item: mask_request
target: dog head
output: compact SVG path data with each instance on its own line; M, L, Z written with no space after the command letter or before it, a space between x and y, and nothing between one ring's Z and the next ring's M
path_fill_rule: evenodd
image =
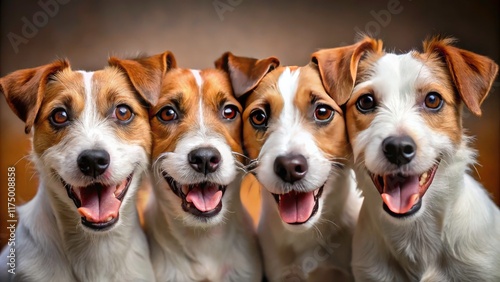
M345 66L359 47L354 45L348 47L323 50L313 54L312 63L302 67L280 67L267 74L247 97L243 115L244 129L244 146L253 162L253 172L259 181L275 198L276 208L287 227L293 229L306 229L311 227L320 219L325 197L334 191L324 188L327 181L335 181L335 174L345 166L350 154L343 114L340 106L349 95L352 84L338 85L343 81L337 70Z
M402 55L386 54L378 50L367 53L359 64L355 87L346 108L348 131L356 162L362 173L370 177L376 188L364 187L365 200L384 208L387 213L396 218L407 218L418 217L429 203L434 193L439 192L439 182L450 176L451 171L441 167L452 166L459 148L465 146L462 134L461 115L463 103L476 115L481 115L480 105L487 95L498 69L497 65L490 59L452 46L450 39L435 39L424 42L424 53L413 51ZM430 198L426 201L424 197L427 193Z
M92 232L110 230L125 219L120 219L120 212L134 208L135 193L149 162L151 140L147 107L154 102L155 91L150 91L154 85L151 81L140 81L134 76L126 76L119 67L113 66L93 72L73 71L66 60L61 60L40 67L16 71L0 79L0 90L4 94L9 105L19 118L26 123L25 132L30 132L33 128L33 158L47 193L51 196L54 208L62 210L64 217L81 223L84 230ZM138 69L148 68L147 63L155 64L159 57L151 57L133 62L138 65ZM121 61L117 59L110 59L114 62Z
M249 81L240 81L235 75L233 84L228 72L237 73L243 71L237 66L230 63L225 54L216 63L217 69L198 70L175 68L169 70L163 80L159 102L152 108L151 123L153 134L153 147L152 151L153 169L157 179L156 188L160 198L165 198L172 216L183 221L187 226L213 226L223 221L229 202L240 199L226 194L236 194L239 187L229 187L238 176L238 170L242 170L241 163L242 150L241 137L241 106L233 93L233 87L240 92Z

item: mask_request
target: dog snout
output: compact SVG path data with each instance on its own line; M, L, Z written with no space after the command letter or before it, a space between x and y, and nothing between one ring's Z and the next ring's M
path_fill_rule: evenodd
M284 181L290 183L300 180L305 177L307 173L308 167L307 159L302 155L289 155L287 156L279 156L275 159L274 166L274 172Z
M411 137L407 136L391 136L383 140L382 146L383 152L385 156L390 162L399 166L409 163L416 155L416 145L414 141Z
M110 162L110 156L108 152L101 149L95 150L86 150L80 153L78 157L77 162L79 168L82 173L87 176L96 177L104 173L108 167Z
M216 149L212 147L202 147L204 148L199 148L192 151L188 154L188 160L190 165L198 172L205 174L211 173L215 172L218 168L221 162L221 156L220 152Z

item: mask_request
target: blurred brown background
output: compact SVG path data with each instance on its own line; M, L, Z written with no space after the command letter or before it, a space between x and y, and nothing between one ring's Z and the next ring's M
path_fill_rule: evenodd
M303 1L293 0L271 1L234 0L196 1L103 1L53 0L26 1L2 0L0 18L0 77L18 69L39 66L61 57L68 57L74 69L94 70L103 67L109 55L132 56L140 53L153 54L168 50L174 53L180 67L199 68L211 67L215 59L228 49L236 54L256 57L277 56L284 65L304 65L314 50L353 43L357 32L366 32L383 39L387 49L399 52L421 47L421 41L429 35L442 34L459 38L458 46L490 57L499 63L499 1L429 1L395 0L373 1ZM29 136L24 134L24 126L9 109L4 98L0 98L0 247L6 243L7 181L7 170L11 165L16 167L16 196L18 205L31 199L35 193L38 180L35 172L26 157L30 149ZM493 90L483 106L483 115L480 119L466 112L465 125L470 135L477 136L473 146L479 150L478 164L471 170L492 194L496 202L500 204L499 135L500 84L497 79ZM249 190L242 193L254 216L258 213L258 185Z

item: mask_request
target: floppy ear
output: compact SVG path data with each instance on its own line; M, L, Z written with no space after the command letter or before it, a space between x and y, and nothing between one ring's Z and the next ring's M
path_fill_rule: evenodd
M482 103L487 96L497 74L498 70L498 65L492 60L487 57L468 51L457 48L451 45L454 39L441 39L436 37L429 40L424 41L424 53L435 53L442 58L446 63L456 88L461 98L472 113L479 117L482 113L480 107Z
M325 49L313 53L311 57L311 62L318 66L322 82L325 89L334 100L340 105L345 104L349 98L355 82L358 65L361 58L367 51L382 52L382 41L373 39L366 36L364 39L353 45L346 46L337 48Z
M218 59L214 63L216 68L226 71L230 77L233 89L234 95L238 98L255 88L264 76L269 72L278 67L280 63L278 59L274 57L270 57L265 59L256 59L252 58L235 56L230 52L226 52Z
M109 58L108 62L110 66L117 67L126 73L132 85L143 98L151 105L156 104L161 90L161 82L164 75L171 69L177 67L176 61L174 55L169 51L148 57L145 57L133 59L120 59L113 57Z
M9 74L7 76L0 78L0 90L6 98L7 103L13 111L25 124L25 133L28 134L31 130L34 123L43 99L47 82L50 76L70 66L68 60L58 60L52 63L34 68L19 70Z

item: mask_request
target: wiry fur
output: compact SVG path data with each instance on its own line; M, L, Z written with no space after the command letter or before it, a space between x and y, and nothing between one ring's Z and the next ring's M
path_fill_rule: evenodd
M116 70L111 68L93 73L83 72L73 72L68 68L57 74L47 85L47 92L34 127L33 148L32 159L39 174L40 183L36 196L26 204L18 208L19 222L16 232L16 275L7 274L6 263L8 245L1 254L0 276L2 281L148 281L154 280L146 238L140 227L135 204L136 193L140 184L143 173L147 171L150 140L148 134L136 140L125 140L116 135L117 127L113 116L102 116L101 111L102 103L97 103L97 91L105 89L110 80L119 85L114 94L129 97L119 103L127 103L136 113L135 130L149 130L145 113L129 87L124 76ZM111 163L107 172L97 180L109 183L118 183L133 173L132 181L120 207L118 223L106 231L93 231L81 224L81 217L60 179L75 186L85 186L95 180L83 175L79 170L77 164L77 156L84 150L96 148L103 149L109 152ZM46 114L52 112L52 107L45 106L60 98L61 93L52 88L64 84L66 89L74 99L72 103L64 105L74 114L72 122L61 136L47 130L48 118ZM82 88L72 88L72 83L82 86Z
M349 158L350 153L343 119L338 106L328 95L322 85L316 65L309 65L302 67L280 67L269 73L249 96L245 107L244 122L245 146L252 160L253 172L262 186L262 210L258 231L264 259L266 277L271 281L323 281L328 278L337 281L349 281L353 279L350 267L351 247L353 231L361 203L361 199L357 193ZM313 191L323 186L322 196L318 200L318 211L305 222L297 225L285 223L280 216L277 203L272 194L284 194L292 190L304 192ZM276 158L283 155L302 155L307 159L308 171L304 178L293 183L286 183L274 171L273 166ZM332 121L320 126L316 125L313 116L316 106L325 104L335 110ZM250 123L250 115L256 108L265 109L269 119L265 131L256 131ZM312 99L311 93L317 96Z
M468 167L474 164L475 154L468 146L469 138L463 135L461 125L461 96L469 93L456 93L456 83L468 79L459 72L468 70L447 68L441 57L445 52L455 52L459 49L446 46L451 42L446 40L430 42L434 47L421 54L414 51L404 55L386 54L369 54L364 62L360 63L359 75L351 99L347 105L347 120L349 136L353 147L358 185L362 190L364 199L354 237L352 266L356 281L498 281L500 277L500 211L480 184L468 175ZM415 214L402 218L394 218L382 209L382 199L369 174L401 173L419 175L440 162L432 183L422 198L422 206ZM388 162L382 151L382 142L387 136L410 135L416 143L416 156L411 162L398 168ZM356 108L356 99L366 93L373 94L377 105L373 113L362 115ZM440 111L433 112L424 108L424 97L431 91L439 93L445 102ZM474 54L466 59L487 62L475 70L479 72L489 64L495 70L495 64L488 59L478 58ZM496 71L482 78L486 86L494 78ZM452 79L449 72L455 72L456 76ZM438 47L445 51L440 53Z
M231 86L227 74L218 70L190 70L173 68L165 77L160 101L153 109L154 116L165 106L175 104L172 99L176 100L179 120L171 123L161 123L156 115L151 118L154 139L152 172L153 176L153 193L145 213L145 227L151 251L151 258L157 281L261 281L262 269L258 244L250 218L243 207L240 198L240 186L242 179L240 157L242 152L240 137L241 117L239 113L233 121L226 121L221 116L222 99L227 104L240 105L232 95ZM222 209L218 214L208 218L201 218L183 210L180 198L172 191L162 173L166 173L179 183L190 184L208 181L227 186L222 199ZM189 163L187 154L200 147L216 148L221 156L220 166L216 171L205 175L194 170Z

